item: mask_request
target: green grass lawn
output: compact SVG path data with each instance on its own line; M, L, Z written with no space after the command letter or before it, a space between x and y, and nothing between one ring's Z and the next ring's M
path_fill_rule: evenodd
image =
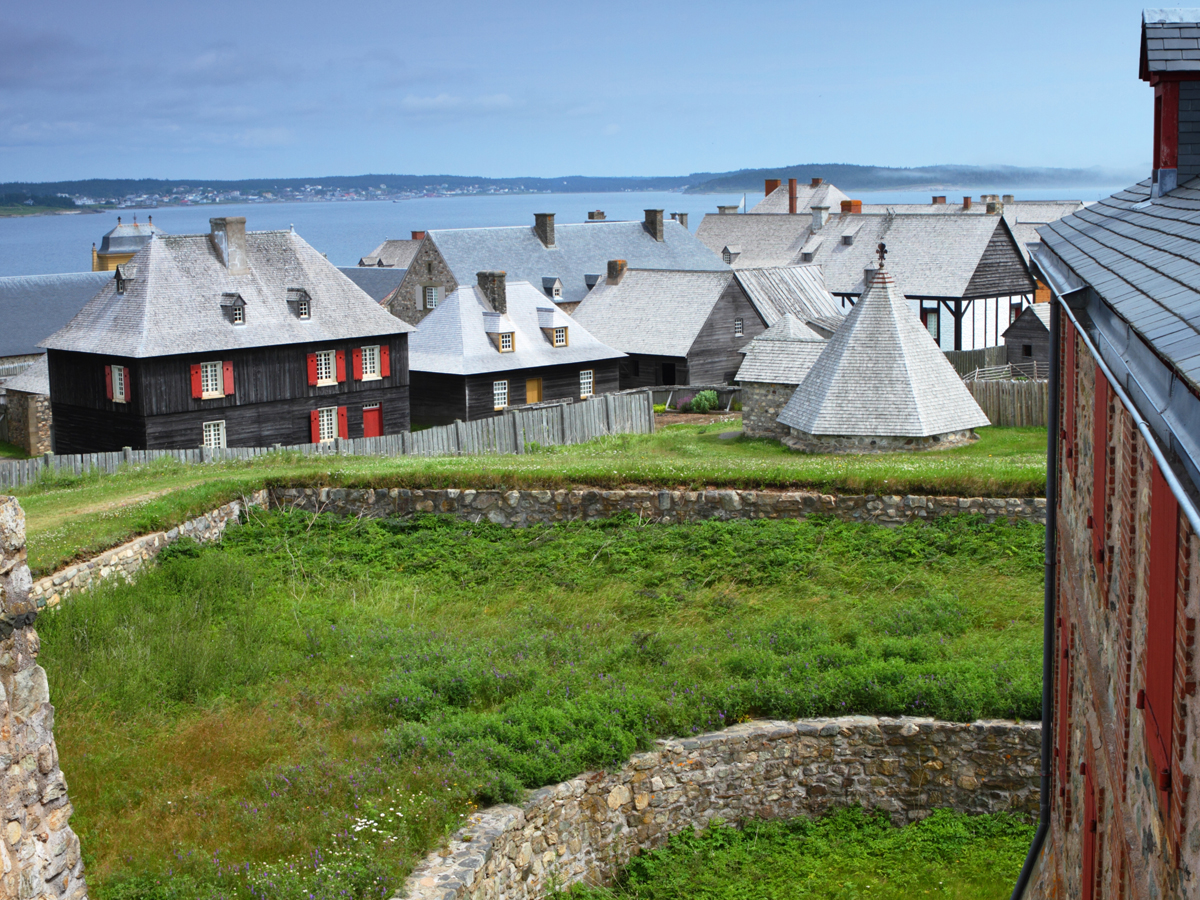
M915 824L896 829L883 817L871 816L858 809L846 809L815 820L798 819L787 822L750 822L741 831L718 823L699 834L686 832L673 838L666 847L635 858L613 889L577 887L568 894L574 900L760 900L909 900L926 897L959 900L1002 900L1010 895L1035 831L1034 825L1005 814L972 817L941 810Z
M0 459L24 459L28 458L28 454L21 448L8 442L0 441Z
M773 440L721 439L719 432L739 427L736 423L711 426L676 425L652 435L619 436L522 455L420 459L398 458L273 456L240 463L188 466L166 461L105 476L63 477L15 491L27 513L30 565L38 575L54 571L72 559L88 557L144 533L170 527L268 483L388 487L623 487L627 486L694 487L713 486L817 490L848 493L915 493L982 496L1042 496L1045 486L1045 428L982 429L976 445L940 452L860 456L804 456L789 451Z
M382 897L476 805L518 797L521 791L625 759L658 736L692 734L750 718L862 713L1036 718L1040 710L1042 527L962 517L893 529L825 520L643 525L634 520L519 530L429 516L410 521L353 520L278 511L256 514L217 546L175 545L133 585L110 585L72 599L37 623L57 714L56 735L96 900Z

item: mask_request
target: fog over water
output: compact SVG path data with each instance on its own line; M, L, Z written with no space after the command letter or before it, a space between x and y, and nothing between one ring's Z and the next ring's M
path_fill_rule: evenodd
M583 222L590 210L603 209L608 219L641 220L647 207L689 213L689 227L694 233L705 213L715 213L718 205L741 204L743 194L682 194L669 191L576 194L481 195L415 199L396 202L366 201L208 205L84 214L0 218L0 276L89 271L91 266L91 246L116 224L118 214L126 221L153 216L155 225L172 234L207 233L211 216L246 216L248 231L285 229L290 226L337 265L354 265L385 239L408 238L412 230L532 224L535 212L555 212L558 223ZM938 189L951 200L966 194L1013 193L1020 200L1068 198L1089 201L1110 195L1116 188L1038 190L978 189ZM868 203L929 203L932 191L913 192L850 192ZM751 208L763 198L761 193L746 193L745 200Z

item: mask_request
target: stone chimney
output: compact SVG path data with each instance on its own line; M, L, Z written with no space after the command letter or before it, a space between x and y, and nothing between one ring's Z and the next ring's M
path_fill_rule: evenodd
M946 205L946 196L942 195L935 195L932 199L932 205Z
M554 225L555 213L535 213L535 232L545 248L555 248L555 227Z
M963 196L963 202L962 207L964 211L969 211L972 207L972 196Z
M718 205L718 213L721 215L728 215L737 214L740 207L736 205Z
M1014 195L1008 194L1010 195L1002 195L1002 202L1006 204L1014 202Z
M812 230L814 233L820 231L824 226L828 216L829 206L817 206L815 205L811 207L812 219Z
M684 212L671 213L671 219L678 222L686 229L688 226L688 213Z
M411 232L411 239L414 241L420 241L424 239L426 234L424 230L418 231L415 230Z
M477 282L479 287L488 299L494 311L502 315L506 314L507 310L506 295L506 271L479 271L477 275Z
M764 189L765 195L769 196L771 194L781 186L781 179L765 179L764 184Z
M603 210L588 211L588 221L606 221L606 215Z
M664 211L660 209L656 210L648 208L645 212L644 228L656 241L660 242L664 241Z
M219 258L231 275L247 274L249 270L246 243L245 217L210 218L210 239Z
M986 210L988 214L1003 214L1003 203L996 200L988 200L987 203Z
M791 177L788 181L788 200L789 206L788 210L789 214L796 214L798 205L798 195L797 180Z
M627 268L627 264L625 260L618 259L614 260L609 260L607 264L607 283L614 285L619 284L623 277Z
M817 177L812 178L810 183L810 187L815 188L820 187L823 183L823 178Z

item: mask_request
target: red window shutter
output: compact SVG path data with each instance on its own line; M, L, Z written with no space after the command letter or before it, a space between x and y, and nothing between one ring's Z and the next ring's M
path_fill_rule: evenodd
M132 385L130 375L130 370L124 367L123 373L124 399L126 403L132 403Z
M1058 640L1056 644L1058 668L1058 691L1056 728L1057 732L1056 753L1058 760L1058 769L1060 786L1065 786L1069 751L1070 719L1070 630L1066 619L1064 615L1058 619Z
M1062 421L1064 452L1068 471L1073 478L1075 471L1075 403L1076 381L1076 346L1075 329L1071 321L1063 319L1063 329L1064 351L1062 355L1063 366L1062 371L1063 400Z
M345 353L341 350L336 351L336 374L337 382L342 383L346 381Z
M1093 765L1089 762L1084 768L1084 803L1081 887L1080 900L1093 900L1096 881L1096 851L1098 820L1095 785L1093 778ZM1091 746L1090 740L1086 746Z
M232 396L235 392L233 365L232 360L225 360L222 365L223 371L223 392L225 396Z
M1169 769L1172 746L1172 708L1174 689L1177 562L1178 558L1178 504L1156 461L1152 473L1150 524L1150 560L1147 611L1145 706L1144 717L1147 741L1155 768L1154 777ZM1161 799L1168 800L1165 791Z
M342 438L349 438L348 427L348 423L347 408L340 405L337 409L337 420L338 436Z
M202 396L202 385L201 364L194 364L190 366L191 376L191 390L193 399L200 399Z
M311 443L320 443L320 433L319 412L313 409L310 414Z
M317 369L317 358L315 353L308 353L307 359L308 385L315 386L318 380Z
M1097 566L1104 564L1104 552L1107 535L1107 525L1108 440L1109 436L1108 411L1109 405L1109 384L1098 365L1095 374L1094 420L1093 425L1093 503L1092 507L1093 529L1092 534L1094 558Z
M105 389L107 400L112 401L113 399L113 393L112 370L110 364L104 367Z
M385 343L380 346L380 375L385 378L390 376L390 347Z
M352 349L352 368L354 380L361 381L363 376L362 367L362 349L357 347Z

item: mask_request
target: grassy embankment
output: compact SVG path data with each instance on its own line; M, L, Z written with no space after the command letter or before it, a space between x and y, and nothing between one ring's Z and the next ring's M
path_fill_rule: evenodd
M822 521L709 523L692 526L641 526L635 521L517 531L430 517L411 522L358 521L280 512L256 515L217 547L179 546L132 585L107 586L39 619L43 655L58 713L56 734L96 899L380 897L474 805L618 761L659 735L696 733L750 717L792 717L844 713L913 713L958 719L1039 715L1043 528L954 519L896 529Z
M568 895L575 900L677 900L682 897L709 900L802 900L809 897L824 900L908 900L928 896L961 900L1002 900L1010 894L1035 831L1033 825L1004 814L970 817L942 810L907 828L893 828L886 819L865 815L859 810L843 810L814 821L803 818L784 823L748 823L742 831L716 825L699 834L684 832L662 849L635 858L614 889L577 888Z
M28 454L24 450L17 446L8 442L0 441L0 459L24 459L28 458Z
M28 516L31 567L40 576L76 558L86 558L141 534L170 527L268 483L421 488L457 487L553 488L583 486L610 488L644 485L697 488L705 486L820 490L847 493L915 493L981 496L1041 496L1045 486L1045 429L983 429L976 445L940 452L876 456L801 456L770 440L721 440L718 432L737 427L736 423L712 426L671 426L653 435L616 437L519 456L384 459L351 457L314 458L283 455L237 464L186 466L167 462L105 476L64 477L16 491Z

